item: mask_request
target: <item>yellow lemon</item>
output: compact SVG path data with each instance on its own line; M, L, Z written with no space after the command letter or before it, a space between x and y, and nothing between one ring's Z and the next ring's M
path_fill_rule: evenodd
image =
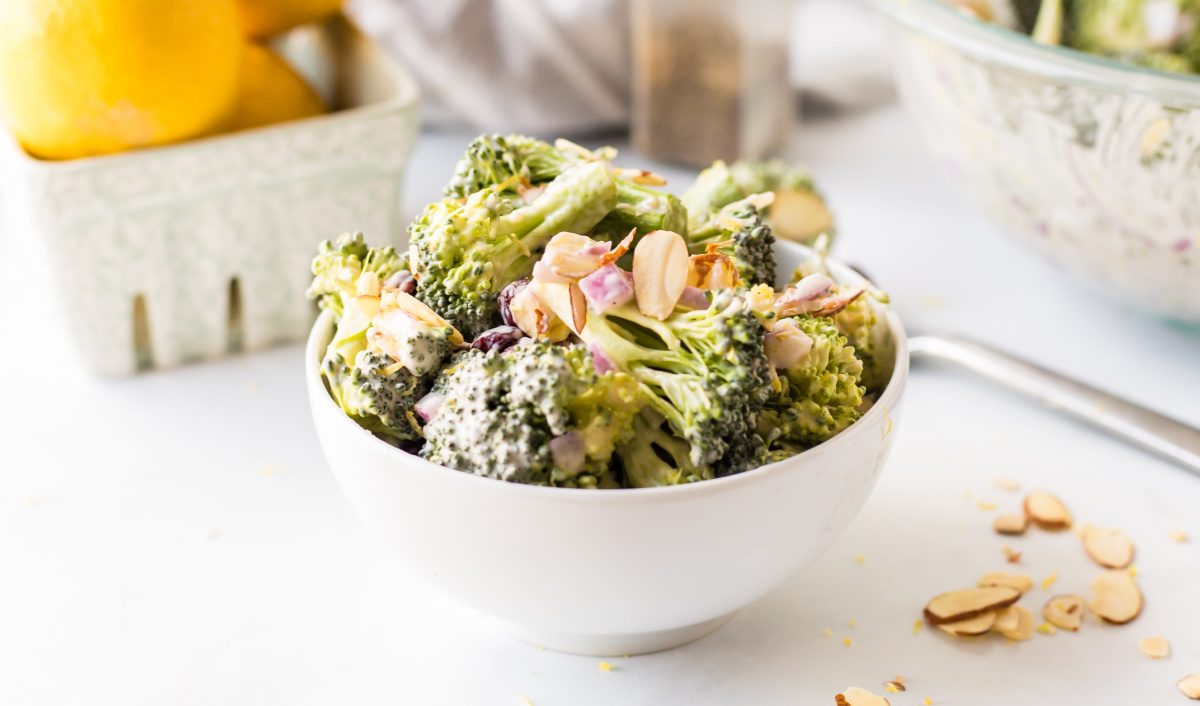
M188 139L218 129L231 112L238 87L243 43L235 0L0 0L0 110L13 133L32 155L50 159L69 159Z
M249 37L262 39L274 36L299 25L322 21L339 12L342 6L342 0L238 0L241 13L243 30Z
M250 42L245 48L242 78L239 94L229 128L233 130L247 129L324 113L326 109L321 99L297 72L277 54L268 48Z

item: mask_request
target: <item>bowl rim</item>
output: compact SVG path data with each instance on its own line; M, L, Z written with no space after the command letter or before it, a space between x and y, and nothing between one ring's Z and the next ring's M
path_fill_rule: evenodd
M1040 44L1025 34L1005 27L977 20L939 0L866 0L870 5L893 21L968 53L984 57L1037 74L1047 74L1106 90L1119 89L1155 97L1159 99L1194 103L1200 101L1200 74L1178 74L1126 63L1067 47Z
M416 464L418 470L441 474L448 480L458 479L462 482L486 483L497 492L549 494L542 497L565 501L599 503L624 503L631 500L655 501L694 498L727 492L765 480L776 474L790 472L804 465L813 466L820 458L834 454L854 436L866 433L876 428L874 422L887 420L883 440L894 431L890 409L896 409L904 392L909 372L909 356L906 332L895 310L889 307L887 321L895 342L896 364L891 377L876 403L861 417L833 438L791 457L736 474L702 481L672 486L606 489L601 492L591 489L554 487L510 482L445 467L399 449L379 439L345 415L329 394L320 375L320 364L333 324L331 311L322 311L312 329L305 346L304 357L306 384L310 391L310 406L320 404L333 413L337 424L373 446L375 452L400 465ZM826 261L836 281L850 283L866 283L865 279L854 270L835 261ZM802 254L811 252L810 248L794 243L776 240L776 247L795 248Z

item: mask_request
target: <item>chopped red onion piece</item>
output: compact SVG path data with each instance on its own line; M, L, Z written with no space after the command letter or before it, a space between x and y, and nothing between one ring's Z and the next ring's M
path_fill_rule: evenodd
M803 278L788 290L795 290L789 299L796 301L809 301L824 295L834 286L835 282L827 276L821 273L814 273Z
M414 411L421 417L423 421L427 422L436 416L446 398L445 394L431 392L426 395L414 405Z
M586 459L584 438L579 431L572 431L549 440L548 446L556 466L569 473L574 473L582 470Z
M587 258L594 258L598 259L604 255L608 254L611 250L611 242L603 241L585 247L578 251L578 255Z
M678 302L679 305L695 310L708 309L711 304L704 290L696 287L686 286Z
M593 357L593 365L596 372L599 375L617 371L618 367L603 347L597 342L593 342L587 346Z
M626 277L621 269L614 263L610 263L580 280L579 285L587 301L589 309L594 313L601 314L610 308L627 303L634 298L634 291L630 277Z

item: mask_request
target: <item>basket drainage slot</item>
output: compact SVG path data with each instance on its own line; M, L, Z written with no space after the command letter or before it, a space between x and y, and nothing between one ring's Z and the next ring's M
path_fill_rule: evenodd
M133 300L133 348L136 372L148 371L154 367L154 362L147 306L144 294L138 293Z
M229 283L227 325L227 353L241 353L244 348L244 328L239 279L234 276Z

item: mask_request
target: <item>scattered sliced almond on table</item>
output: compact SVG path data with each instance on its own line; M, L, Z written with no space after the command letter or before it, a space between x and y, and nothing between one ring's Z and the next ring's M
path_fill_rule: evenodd
M1170 648L1169 643L1165 637L1152 637L1150 638L1144 638L1139 641L1139 649L1143 655L1156 659L1161 659L1169 657L1170 653Z
M1020 598L1021 592L1014 588L1002 586L966 589L941 594L930 601L924 609L925 619L933 625L937 625L960 622L1013 604Z
M1053 596L1046 603L1043 609L1043 616L1046 621L1060 628L1076 632L1080 626L1084 611L1085 601L1082 596L1070 594Z
M1183 694L1189 698L1195 700L1200 700L1200 673L1195 673L1187 676L1177 682L1177 685Z
M1049 493L1041 492L1035 492L1026 496L1023 505L1025 515L1042 529L1051 530L1058 530L1065 529L1071 526L1071 516L1065 505L1057 498Z
M948 634L961 637L982 635L992 630L997 614L994 610L967 619L949 623L938 624L937 627Z
M839 706L891 706L888 700L858 687L849 687L842 693L835 695L835 703Z
M639 312L648 317L664 320L673 312L687 284L689 257L687 246L682 236L670 231L654 231L644 236L634 250L633 270L635 295Z
M1033 579L1027 575L1018 575L1008 574L1004 572L991 572L983 576L978 583L978 587L1005 586L1014 588L1023 593L1031 588L1033 584Z
M1085 551L1094 561L1104 567L1114 569L1127 567L1132 562L1134 555L1134 546L1130 539L1120 530L1093 526L1089 526L1084 532L1082 538Z
M992 483L993 487L1005 491L1014 492L1020 489L1020 482L1010 478L999 476L993 478Z
M1093 597L1089 607L1093 613L1110 623L1121 624L1130 622L1140 614L1143 602L1142 595L1134 579L1129 572L1121 570L1109 570L1097 577L1092 584Z
M898 677L894 680L884 682L885 690L889 692L903 692L907 690L901 678Z
M1028 520L1024 515L1008 514L1001 514L996 517L993 523L994 530L999 534L1014 535L1019 535L1024 534L1028 526Z
M1174 530L1169 533L1170 539L1175 542L1180 543L1187 541L1188 537L1184 531L1178 530Z
M1017 641L1025 641L1031 639L1035 630L1035 618L1033 612L1022 606L1013 605L996 612L996 619L993 629L1005 637Z

